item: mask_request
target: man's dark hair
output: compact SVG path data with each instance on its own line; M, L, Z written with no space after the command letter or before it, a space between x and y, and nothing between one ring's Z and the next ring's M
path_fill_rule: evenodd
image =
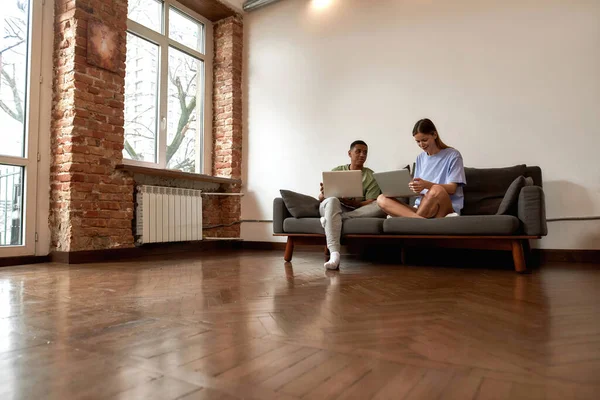
M350 150L351 150L357 145L363 145L368 147L368 146L364 141L360 140L355 140L357 141L352 142L350 146Z

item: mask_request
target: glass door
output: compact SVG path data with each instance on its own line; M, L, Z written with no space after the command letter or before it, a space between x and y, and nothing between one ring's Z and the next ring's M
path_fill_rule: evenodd
M4 0L0 12L0 200L0 257L30 255L35 254L36 184L38 153L37 144L38 140L39 118L40 65L41 59L40 43L42 2L31 0Z

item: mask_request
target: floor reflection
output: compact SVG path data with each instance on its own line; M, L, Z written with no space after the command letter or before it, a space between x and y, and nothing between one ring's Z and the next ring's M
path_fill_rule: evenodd
M543 268L528 276L500 270L398 266L347 259L340 271L324 270L321 254L298 254L292 263L283 263L279 252L239 252L209 256L78 266L44 265L0 269L0 398L137 397L175 398L201 386L198 382L237 382L247 395L252 389L272 391L284 386L292 393L305 393L300 376L317 368L325 375L309 376L319 382L338 382L328 366L355 368L355 372L387 384L407 366L422 368L423 375L453 379L455 373L469 371L468 381L480 381L490 374L517 385L533 378L537 385L575 383L595 388L594 372L600 367L594 335L599 331L597 294L600 290L600 270L577 268ZM272 398L256 391L254 398Z

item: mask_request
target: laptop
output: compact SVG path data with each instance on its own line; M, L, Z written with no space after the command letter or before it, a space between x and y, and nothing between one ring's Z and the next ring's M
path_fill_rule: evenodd
M333 197L342 198L350 198L363 197L362 175L362 171L358 170L353 170L349 171L327 171L323 172L323 186L325 198Z
M408 186L412 179L412 178L408 169L402 169L400 170L390 171L386 172L374 173L374 176L384 196L389 197L410 197L418 195L412 191Z

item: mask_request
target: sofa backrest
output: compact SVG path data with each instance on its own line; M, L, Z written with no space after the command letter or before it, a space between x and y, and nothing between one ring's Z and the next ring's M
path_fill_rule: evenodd
M535 186L538 186L543 187L542 176L542 172L540 167L536 166L528 166L527 165L525 177L531 177L533 180Z
M535 186L542 186L542 179L541 170L538 166L528 167L525 164L502 168L492 168L486 169L465 167L465 171L467 184L464 188L465 203L462 212L463 215L490 215L496 213L509 186L519 176L531 177Z

